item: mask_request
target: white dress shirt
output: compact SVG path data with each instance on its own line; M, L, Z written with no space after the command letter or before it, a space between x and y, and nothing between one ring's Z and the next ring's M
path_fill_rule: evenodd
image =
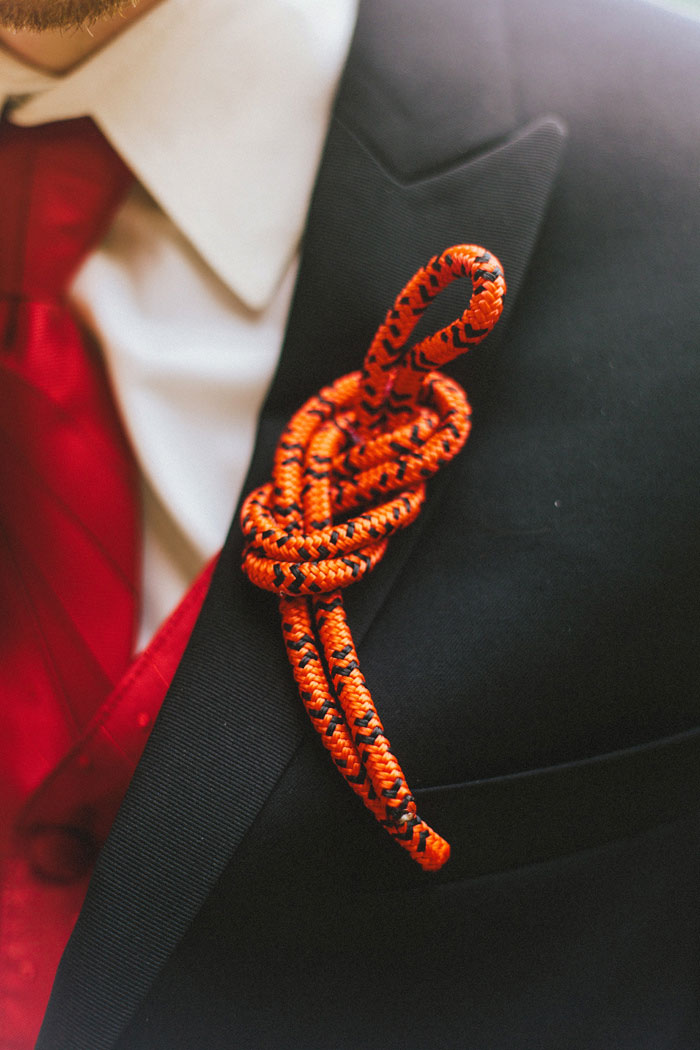
M0 103L13 99L12 121L26 125L90 114L138 179L104 243L84 264L70 288L73 304L102 347L118 402L141 467L144 502L143 603L139 647L146 643L204 563L221 547L246 473L261 404L276 367L295 278L298 248L332 103L354 26L356 0L163 0L77 68L60 77L40 73L0 50Z

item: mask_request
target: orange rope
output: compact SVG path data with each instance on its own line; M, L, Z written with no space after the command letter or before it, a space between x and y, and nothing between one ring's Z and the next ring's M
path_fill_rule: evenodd
M363 677L345 613L341 590L373 568L384 554L390 536L416 519L425 498L425 481L461 450L470 430L470 408L461 386L434 370L482 340L498 320L506 288L502 268L494 256L481 247L461 245L442 252L412 278L378 330L366 356L363 371L345 375L311 399L292 417L277 445L272 480L248 495L241 512L246 543L242 567L253 583L278 594L286 649L302 700L333 761L376 818L425 870L437 870L449 858L449 844L419 818L413 797L391 748ZM471 278L473 296L462 318L409 349L405 344L417 322L438 292L459 276Z

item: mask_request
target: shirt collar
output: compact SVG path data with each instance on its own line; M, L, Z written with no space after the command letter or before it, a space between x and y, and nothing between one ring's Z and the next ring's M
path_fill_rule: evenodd
M13 109L12 120L25 125L90 114L141 182L219 276L254 311L268 304L298 246L337 84L351 38L358 0L167 0L163 0L102 49L67 75L55 77L33 71L5 52L0 57L0 97L31 95Z

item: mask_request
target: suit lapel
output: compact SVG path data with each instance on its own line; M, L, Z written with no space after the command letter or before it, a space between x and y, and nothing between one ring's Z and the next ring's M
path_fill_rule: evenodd
M303 739L312 731L295 693L283 648L274 598L255 590L240 574L241 536L234 521L201 616L94 875L85 905L62 962L37 1050L113 1048L125 1025L227 864ZM434 253L457 241L482 242L502 258L508 281L508 309L512 311L554 179L564 134L556 120L541 120L462 162L458 156L429 176L401 175L366 146L347 94L352 87L353 62L331 129L312 204L299 278L280 365L262 416L258 440L246 488L266 478L276 438L289 413L324 382L357 367L378 322L409 275ZM384 563L349 598L351 624L359 642L408 558L422 524L395 539ZM430 328L458 312L453 300L427 316Z

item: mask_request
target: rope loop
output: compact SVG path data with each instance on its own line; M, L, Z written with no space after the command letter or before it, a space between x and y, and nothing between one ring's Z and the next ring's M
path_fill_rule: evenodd
M462 387L435 369L482 340L500 317L505 287L502 268L493 254L478 246L460 244L435 257L409 281L375 335L361 370L345 375L307 401L285 427L276 449L272 480L250 493L243 505L240 519L245 540L243 569L256 586L278 593L287 652L303 703L336 765L379 822L427 870L439 869L449 856L449 845L420 819L403 773L391 749L362 674L343 606L341 590L371 570L384 555L390 536L416 519L424 502L426 481L462 449L471 428L471 410ZM439 291L460 276L472 279L472 297L461 318L410 348L405 345L416 324Z

